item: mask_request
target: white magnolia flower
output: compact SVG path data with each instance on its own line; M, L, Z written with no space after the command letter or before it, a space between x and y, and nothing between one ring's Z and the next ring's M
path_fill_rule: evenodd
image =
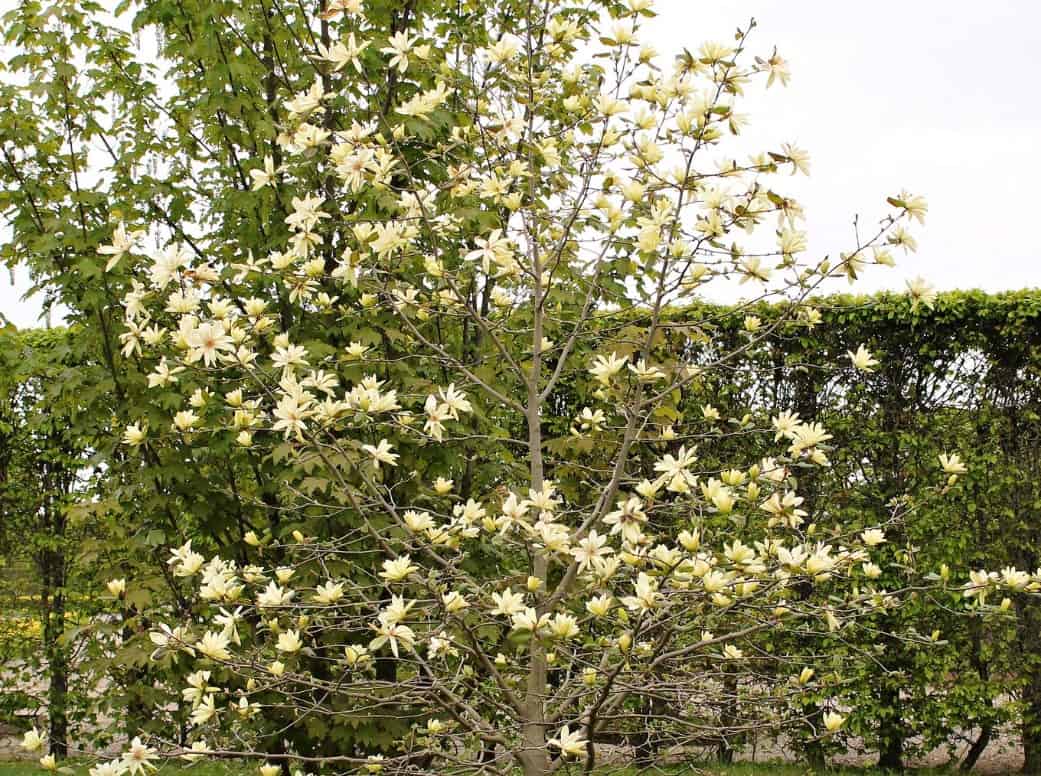
M576 618L572 615L564 613L558 613L552 618L547 623L550 634L555 638L560 639L571 639L579 635L580 631L577 622Z
M338 72L349 64L353 66L358 73L362 73L362 65L359 57L369 45L369 41L365 41L359 44L356 39L355 34L351 32L345 42L337 41L327 48L320 41L317 45L320 58L332 64L332 72Z
M263 160L263 164L262 168L253 169L248 172L253 182L252 190L256 191L274 182L275 178L277 172L274 165L274 161L271 156L265 156Z
M501 593L492 593L492 599L495 605L491 613L511 617L521 611L525 608L524 599L524 595L507 589Z
M284 588L272 580L265 589L257 594L256 600L258 607L264 608L284 606L288 604L294 596L295 592Z
M644 572L640 572L635 586L634 595L624 597L620 600L630 610L642 613L649 611L659 605L658 583Z
M829 733L833 733L839 730L843 725L846 719L846 717L836 712L829 711L824 714L822 718L826 729Z
M298 652L302 648L303 644L298 630L288 630L279 634L276 645L276 649L281 652L292 653Z
M135 737L121 759L129 776L136 776L156 770L154 762L159 757L156 749L146 746L139 737Z
M572 732L568 725L564 725L555 737L548 740L547 744L552 747L559 749L564 757L578 757L585 755L587 744L587 740L583 738L579 730Z
M457 613L466 609L469 607L469 603L463 595L457 591L451 591L442 597L442 602L445 608L448 613Z
M388 45L379 51L390 56L389 67L397 69L399 73L405 73L409 66L409 56L418 40L403 31L395 34L388 39Z
M966 465L962 462L958 453L952 453L950 454L939 454L938 459L943 470L946 474L955 475L965 474L968 471Z
M871 354L864 344L860 344L856 352L848 351L847 354L853 366L858 370L867 372L874 371L874 368L878 366L880 362Z
M512 625L515 630L528 631L535 633L541 629L547 622L549 618L549 614L544 614L540 617L533 607L527 607L511 616Z
M222 632L208 631L194 645L195 649L201 654L214 660L221 661L227 661L231 659L231 654L228 648L230 643L230 636Z
M916 311L922 306L932 309L934 307L937 297L937 291L921 277L917 277L907 282L907 289L912 302L912 311Z
M391 452L392 448L391 444L385 439L381 439L377 446L367 444L362 446L363 450L372 456L374 468L379 469L380 464L383 463L392 466L396 465L400 454Z
M385 559L382 565L383 569L380 573L380 577L388 582L398 582L405 579L414 572L418 571L418 567L413 564L409 555L406 554L394 559Z
M146 236L146 232L142 230L127 231L123 223L119 223L114 230L111 244L98 247L98 254L110 256L103 271L108 272L112 270L126 254L134 250L137 243Z
M886 540L884 531L876 528L866 530L861 533L861 540L869 547L874 547L885 542Z
M591 374L595 377L597 381L604 385L608 385L611 378L618 374L626 365L628 358L627 356L619 356L614 352L610 356L606 356L599 355L595 357L593 366L589 370Z
M29 752L35 752L41 749L44 742L44 738L37 729L34 727L24 734L21 744L22 748Z
M88 772L90 776L122 776L127 772L127 768L121 759L113 759L115 760L103 761L91 767Z
M343 583L335 583L330 580L324 584L317 587L315 593L312 598L313 601L320 604L331 604L337 602L343 597L344 591L344 587Z
M378 635L370 643L369 648L376 651L388 643L394 656L399 658L399 648L403 647L408 650L412 650L415 645L415 634L412 629L395 621L382 612L378 619L379 624L373 626Z
M577 546L571 550L572 555L579 564L579 570L583 571L598 559L614 553L614 549L606 545L608 537L599 535L595 529L586 536L579 540Z

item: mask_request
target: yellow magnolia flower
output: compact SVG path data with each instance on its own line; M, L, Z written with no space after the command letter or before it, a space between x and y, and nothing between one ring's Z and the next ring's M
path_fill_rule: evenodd
M858 370L867 372L874 371L874 369L880 362L872 356L872 355L862 343L858 348L856 352L848 351L847 354L850 359L853 366Z
M24 734L21 744L22 748L29 752L34 752L39 751L42 747L45 739L35 727Z
M833 733L839 730L843 725L847 717L836 712L829 711L824 714L822 718L826 729L829 733Z
M587 741L582 737L581 732L577 730L572 732L568 725L564 725L560 730L557 735L547 741L547 745L559 749L564 757L578 757L583 755L586 751Z
M955 475L965 474L968 471L966 465L962 462L958 453L952 453L950 454L939 454L938 459L943 470L946 474Z
M409 575L418 570L418 567L411 563L410 555L402 555L395 559L388 559L383 562L383 570L380 574L381 578L388 582L398 582L406 579Z

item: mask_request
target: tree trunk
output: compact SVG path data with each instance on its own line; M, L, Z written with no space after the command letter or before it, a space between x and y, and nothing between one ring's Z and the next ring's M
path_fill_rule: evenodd
M970 661L982 683L987 684L990 680L990 667L983 655L982 643L981 622L975 618L970 622L971 638L971 646ZM993 732L993 726L985 719L981 726L981 733L972 744L959 767L960 770L966 772L972 769L990 742Z
M738 715L737 675L731 673L727 673L724 680L724 686L726 693L720 718L721 738L717 750L718 762L725 764L731 764L734 759L735 750L732 729L736 726Z
M808 767L814 772L826 770L827 766L827 761L822 744L818 741L812 741L804 749L804 758Z
M1041 774L1041 745L1037 740L1036 735L1029 739L1024 733L1024 765L1021 773L1033 775Z
M881 701L880 708L884 710L881 716L879 734L879 751L878 768L885 771L903 771L903 765L902 758L903 754L904 732L900 709L899 689L891 684L892 680L887 677L881 690Z
M44 628L43 635L49 684L48 689L48 730L49 752L57 758L65 758L68 753L68 727L67 708L68 686L68 661L67 652L62 641L65 625L65 557L61 540L64 534L64 518L49 507L45 508L53 514L48 515L54 538L57 542L56 547L43 550L41 554L41 568L43 581L42 600Z
M791 378L785 378L783 357L778 353L775 357L775 393L780 382L793 378L795 389L793 400L796 412L807 422L817 419L818 415L820 390L816 381L816 374L813 370L803 373L797 373ZM798 482L800 495L805 499L801 507L807 511L807 521L815 523L824 516L818 514L817 505L820 488L820 472L812 468L800 473ZM822 770L827 766L822 740L809 740L803 748L803 756L808 766L815 770ZM813 596L815 589L813 584L808 581L799 583L796 587L796 593L800 601L807 601ZM816 708L809 715L809 723L814 731L824 730L823 718L824 708Z
M657 742L653 734L653 720L657 712L656 705L652 699L644 696L642 704L642 730L638 731L633 739L634 755L634 765L639 770L648 769L654 765L657 749Z
M1021 729L1022 743L1024 751L1024 773L1033 774L1041 774L1041 660L1038 656L1037 632L1041 625L1041 608L1032 600L1022 596L1017 602L1017 640L1020 653L1019 670L1023 681L1022 698L1023 708Z
M533 636L529 648L529 662L522 729L524 748L520 755L524 776L543 776L549 772L550 762L546 745L545 702L548 667L545 650L539 640ZM525 418L528 432L528 446L530 462L530 486L533 491L540 492L544 489L544 476L540 404L541 352L543 336L542 284L542 270L537 256L533 267L534 287L533 354L531 372L528 378ZM531 575L541 582L539 598L536 603L536 611L541 616L545 611L545 599L549 565L546 551L536 550L533 557Z
M1021 731L1024 754L1024 763L1023 772L1029 774L1041 774L1041 677L1032 671L1023 689L1023 696L1024 710Z
M879 770L902 772L903 768L902 758L903 752L903 739L897 735L884 740L881 746L879 755L878 766Z
M989 724L982 726L980 734L972 744L965 757L959 766L959 770L966 772L971 771L988 745L991 739L993 731L991 726Z
M813 770L824 770L826 766L826 757L823 742L819 737L807 742L803 748L803 755L807 765ZM814 731L823 731L825 727L823 721L824 709L817 706L809 715L808 721Z

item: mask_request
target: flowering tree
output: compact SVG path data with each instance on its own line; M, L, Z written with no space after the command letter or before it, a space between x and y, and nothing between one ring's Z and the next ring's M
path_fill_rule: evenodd
M87 629L65 634L88 645L70 667L75 681L106 688L104 693L72 694L85 702L69 708L74 747L104 748L130 730L145 734L182 727L187 715L167 694L182 683L174 674L183 665L150 663L149 622L189 608L183 581L175 578L166 562L170 549L192 539L196 548L244 559L242 537L249 530L283 535L282 483L293 480L291 461L237 445L232 437L212 436L193 445L190 461L178 447L151 445L133 452L119 444L126 424L168 425L170 408L182 404L184 383L147 387L152 366L123 325L122 297L138 275L134 263L116 259L114 227L158 247L174 239L199 257L219 254L229 245L246 246L259 256L283 247L289 234L287 188L254 185L270 155L273 167L283 164L277 133L289 120L288 96L315 77L316 42L332 47L332 28L352 4L285 2L281 0L136 0L107 5L88 0L5 3L0 20L4 57L0 72L0 103L11 108L0 115L0 261L28 272L37 291L75 333L65 338L61 386L77 403L76 434L100 463L81 508L101 521L90 536L79 534L67 557L87 560L93 574L133 582L115 599L121 618L91 618ZM497 36L516 29L517 18L496 6L450 0L369 3L366 7L366 37L378 41L436 24L446 45L486 46L490 25ZM362 106L377 110L411 96L417 85L386 74L385 57L371 44L360 51L352 72L360 65L371 88L365 101L327 100L323 124L372 121ZM351 327L307 329L327 322L311 316L295 319L294 336L335 345L371 335ZM106 589L79 578L72 605L82 617L84 600ZM341 748L375 733L375 726L360 725L334 741ZM336 536L342 526L334 519L309 526L312 536ZM296 179L296 190L319 188L324 181ZM271 287L260 279L248 295L266 295ZM415 173L427 177L444 174L435 163ZM288 313L290 300L272 299L273 309ZM451 118L446 114L428 118L431 128ZM34 667L45 682L51 662ZM55 752L64 751L55 735L47 742ZM498 14L498 24L485 24L485 13Z
M728 739L754 726L797 719L823 736L842 727L846 710L829 705L827 685L800 657L769 654L754 639L774 629L826 638L899 601L904 590L876 588L872 549L885 542L887 525L820 536L802 508L798 477L828 464L827 430L788 411L726 418L707 404L693 417L680 411L684 391L708 373L721 372L776 325L816 326L810 295L825 281L892 263L891 249L915 247L905 225L926 215L923 199L900 192L875 226L835 259L810 259L797 201L772 186L777 175L809 172L808 154L793 145L740 157L738 100L756 78L784 84L790 75L780 55L749 56L746 27L729 44L709 43L664 67L639 37L650 0L598 5L508 0L487 4L488 46L461 43L434 15L410 30L374 36L360 0L327 4L330 35L301 41L318 63L314 80L288 101L276 151L251 170L252 184L285 202L290 239L284 249L259 255L248 245L219 246L199 257L175 241L151 259L142 258L137 232L117 224L103 253L109 266L135 278L125 301L124 349L152 363L151 386L184 391L168 425L130 424L124 438L129 448L178 450L188 466L196 449L228 443L289 465L276 531L247 531L233 553L206 558L188 542L169 558L173 576L197 581L195 602L153 633L155 660L191 665L183 700L191 709L191 740L162 742L170 754L262 757L273 774L282 762L346 771L547 773L578 758L591 770L604 756L597 743L630 743L641 758L664 748ZM712 346L712 320L676 321L670 312L715 285L733 284L787 304L787 313L768 325L749 315L745 345L723 352ZM322 733L375 721L380 734L342 754L293 745L293 728ZM707 467L698 452L733 435L762 438L757 456ZM137 740L124 758L98 766L98 773L138 772L158 753ZM940 460L937 493L952 485L965 468L954 453ZM878 363L863 346L846 363L870 371ZM378 53L384 66L378 82L360 65ZM983 573L966 590L974 595L999 582ZM915 304L931 303L929 287L913 285ZM908 506L895 500L890 520L900 521ZM387 100L384 80L401 84Z

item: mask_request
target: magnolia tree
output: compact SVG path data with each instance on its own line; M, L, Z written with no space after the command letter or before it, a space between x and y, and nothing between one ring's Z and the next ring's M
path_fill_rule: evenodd
M604 745L631 744L637 754L724 740L761 725L801 724L821 738L842 728L848 710L828 700L841 672L815 673L812 657L770 654L756 637L773 630L832 639L925 585L947 585L946 575L907 577L906 589L878 589L871 549L886 541L886 526L822 534L802 510L797 475L828 465L828 432L784 408L725 419L710 405L684 415L681 398L709 370L725 370L738 354L713 348L710 321L676 319L675 310L715 285L743 284L753 298L783 301L789 313L767 327L751 315L744 321L749 348L778 326L811 327L820 321L809 297L827 278L854 277L915 243L905 227L927 212L922 198L898 193L874 226L834 259L809 257L799 203L774 184L779 176L809 172L808 155L793 145L740 156L738 100L754 81L787 83L787 62L776 53L749 55L746 29L665 62L639 38L650 0L591 7L559 1L498 3L487 47L451 44L434 18L387 37L371 35L362 0L338 0L323 14L329 35L298 41L315 59L315 78L286 100L289 117L270 157L255 160L251 180L285 205L292 238L282 251L256 256L249 245L216 246L202 259L174 241L160 256L144 257L135 228L116 224L104 260L137 278L125 301L125 352L152 364L151 385L182 388L184 402L164 427L130 424L124 442L132 449L171 447L191 466L193 449L216 437L293 464L275 533L246 531L233 551L206 558L189 542L171 553L172 573L193 583L196 602L153 631L154 659L192 665L183 696L192 723L188 738L133 743L124 757L96 766L96 774L138 773L160 755L257 757L267 775L283 767L376 773L549 772L579 760L588 768L619 760ZM376 721L383 737L344 754L287 746L291 726L329 730ZM737 434L762 438L761 455L720 468L699 464L699 449ZM982 604L989 588L1036 586L1036 578L1012 571L966 582L966 600ZM375 56L399 87L389 103L359 64ZM965 470L953 452L937 464L937 495ZM864 346L848 355L853 367L869 371L878 363ZM349 528L329 539L307 528L333 519ZM916 305L932 303L928 286L912 285ZM896 501L891 520L900 520L910 505Z

